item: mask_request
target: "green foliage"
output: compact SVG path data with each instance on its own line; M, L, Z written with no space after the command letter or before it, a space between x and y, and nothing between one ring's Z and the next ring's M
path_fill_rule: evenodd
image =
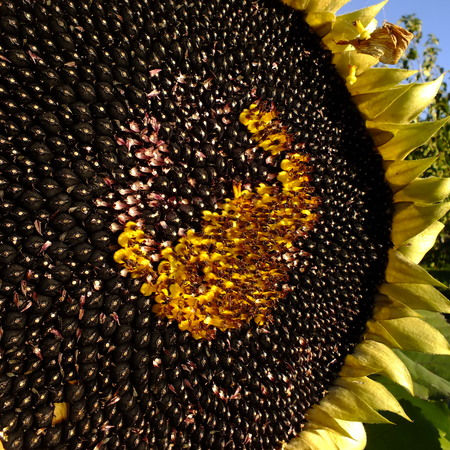
M439 355L427 354L411 351L404 351L394 350L407 367L411 374L414 384L415 395L426 400L446 400L450 399L450 356L446 355ZM450 325L442 314L434 312L424 311L420 311L423 319L432 326L439 331L450 341Z
M388 388L400 402L407 414L413 422L409 422L392 414L386 413L386 417L397 425L366 425L368 436L367 450L410 450L437 449L450 450L450 411L448 403L450 396L450 355L430 355L417 352L394 350L407 367L413 379L415 396L413 397L404 389L384 377L377 376L373 377ZM442 333L446 338L450 340L450 325L442 314L434 312L420 311L423 319Z
M414 382L414 391L416 396L425 399L443 399L450 398L450 381L446 379L450 371L450 357L443 355L431 355L415 352L406 352L396 351L397 354L404 363L412 375Z
M366 425L368 439L367 450L450 450L450 411L445 402L430 401L411 396L405 389L385 379L376 379L381 382L399 399L402 406L413 422L410 422L393 414L387 413L383 415L396 424L395 426L382 424L372 425Z
M437 57L440 51L438 38L431 33L425 38L422 32L422 23L416 14L402 16L399 24L416 35L399 64L406 69L418 70L416 80L420 82L431 81L444 73L444 69L437 64ZM425 145L414 152L413 158L424 158L437 155L439 156L435 163L426 171L425 176L431 176L450 177L450 122ZM436 246L429 252L424 261L425 265L435 268L441 268L450 265L450 214L443 219L446 227L439 237ZM418 121L430 121L448 117L450 112L450 94L447 83L445 79L435 100L420 117Z

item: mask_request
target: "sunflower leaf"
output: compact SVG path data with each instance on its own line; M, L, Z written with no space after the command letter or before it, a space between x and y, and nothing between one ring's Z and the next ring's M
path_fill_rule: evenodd
M430 311L420 311L423 320L441 332L442 335L445 336L448 341L450 341L450 325L442 314Z
M450 449L450 411L445 402L433 401L424 400L416 397L412 397L406 390L383 377L377 377L377 381L382 382L399 400L408 415L414 422L410 423L405 420L386 413L385 415L395 421L397 425L394 427L383 425L375 425L377 426L366 425L366 429L368 436L368 441L367 450L397 450L401 448L407 448L410 450L437 450L441 449L446 450Z
M397 419L397 426L375 425L377 426L370 425L366 426L368 438L368 442L366 450L396 450L404 448L411 450L438 450L448 448L448 432L441 429L445 426L439 416L444 416L444 420L448 420L450 415L448 408L442 403L433 403L423 400L417 399L421 404L404 400L401 402L405 410L413 420L412 425L403 419Z
M409 369L414 382L415 392L417 396L426 399L437 399L450 397L450 382L447 378L450 373L450 357L443 355L427 355L416 352L405 352L394 350L397 355Z
M416 395L425 399L429 399L450 398L450 356L444 355L433 355L425 354L413 351L404 351L394 350L397 355L407 367L413 379ZM422 319L435 328L450 342L450 326L443 315L439 313L426 311L421 311Z

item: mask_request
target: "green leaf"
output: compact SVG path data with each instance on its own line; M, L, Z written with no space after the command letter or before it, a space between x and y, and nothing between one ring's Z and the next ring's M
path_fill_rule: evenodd
M424 321L425 321L439 331L445 336L448 341L450 341L450 325L442 314L428 311L420 311L420 313Z
M406 351L394 350L397 355L407 367L410 373L414 383L414 389L417 396L423 399L446 399L450 398L450 356L444 355L431 355L413 351ZM450 341L450 326L445 319L444 315L434 312L424 311L420 311L423 320L438 330Z
M397 422L397 425L366 425L367 439L367 445L366 450L397 450L401 449L416 450L440 450L440 432L426 418L421 412L420 408L413 406L409 401L402 401L401 403L407 413L415 423L409 424L403 419L397 419L386 414L383 414L390 419Z
M367 450L397 450L401 449L416 450L437 450L441 449L450 450L450 411L445 402L429 401L413 397L403 388L384 378L377 377L377 381L381 381L399 400L408 416L413 420L413 424L388 413L383 413L388 419L396 422L397 426L377 425L366 425L368 439Z
M414 388L416 395L424 399L431 399L450 398L450 382L448 378L450 374L450 357L443 355L427 355L417 352L405 352L394 350L397 355L406 366L411 374L414 384Z

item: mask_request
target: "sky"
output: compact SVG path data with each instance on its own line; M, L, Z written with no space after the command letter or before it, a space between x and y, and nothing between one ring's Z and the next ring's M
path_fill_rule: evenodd
M415 13L422 21L423 27L424 41L427 34L432 33L439 39L441 51L438 58L438 64L448 71L450 71L450 0L390 0L377 17L380 24L385 20L393 23L397 23L401 16ZM378 3L382 0L353 0L341 10L340 14L349 12L369 6Z

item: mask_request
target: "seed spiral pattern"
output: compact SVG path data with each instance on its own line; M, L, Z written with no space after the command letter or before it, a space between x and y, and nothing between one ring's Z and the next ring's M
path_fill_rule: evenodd
M347 355L360 338L371 311L377 285L382 281L389 247L391 195L384 182L382 164L342 81L331 65L331 57L300 15L274 0L213 0L204 3L167 0L96 0L85 2L66 0L5 0L0 3L0 425L4 448L113 449L224 448L275 449L301 431L308 408L326 394ZM156 261L163 248L176 243L187 229L200 230L203 210L217 211L237 184L253 190L261 183L276 184L284 154L271 155L256 145L238 116L258 99L275 104L279 118L307 155L311 186L321 202L316 211L318 219L308 236L295 243L301 265L288 270L290 291L262 326L251 322L235 330L218 331L213 340L197 340L173 323L152 313L154 299L140 294L141 281L121 274L122 267L112 258L119 247L116 241L128 221L137 222L151 239L148 246ZM52 426L54 406L68 403L68 418Z

